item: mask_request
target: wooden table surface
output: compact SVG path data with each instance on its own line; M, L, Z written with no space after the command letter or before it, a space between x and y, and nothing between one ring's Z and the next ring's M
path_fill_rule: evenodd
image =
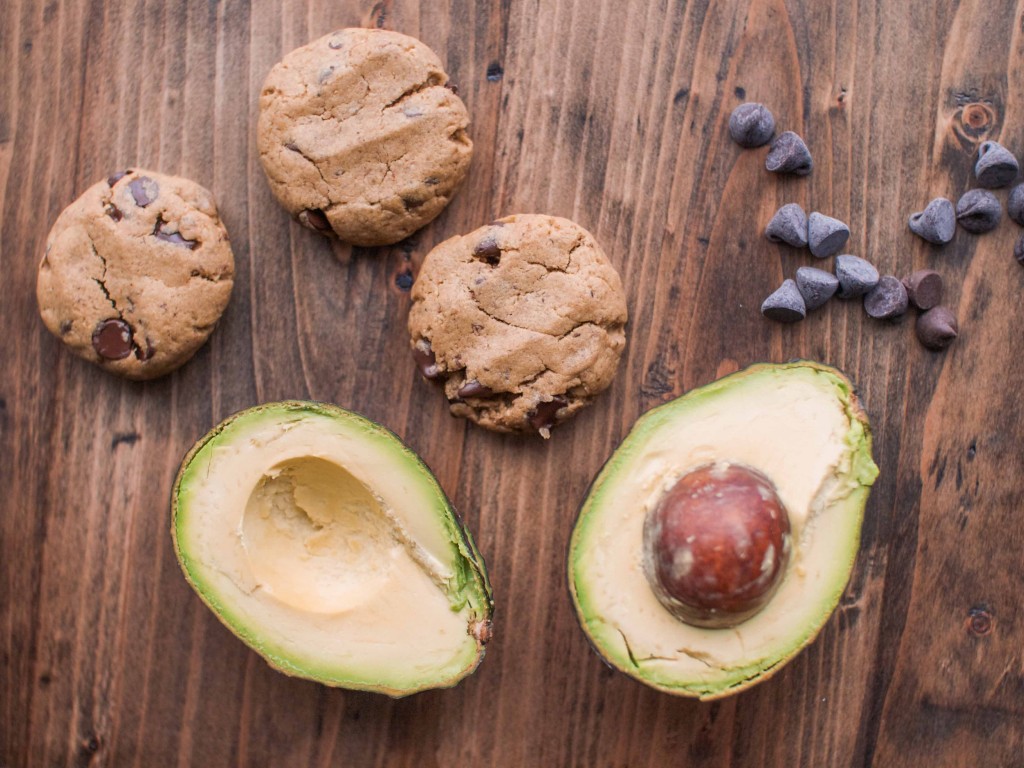
M928 766L1024 766L1024 422L1023 270L1011 256L1020 227L1007 220L991 235L958 234L946 248L910 236L905 219L936 195L955 199L972 184L972 152L987 137L1024 152L1024 9L1004 2L708 0L475 0L366 2L5 0L0 28L0 336L5 358L0 385L0 767L25 766ZM592 477L641 412L740 366L804 356L839 366L855 380L873 424L880 477L868 505L859 560L841 605L817 641L774 679L732 699L706 704L659 694L604 667L579 631L566 587L564 556L577 508ZM330 689L277 674L225 630L185 584L171 549L168 496L179 459L193 442L226 415L255 403L311 397L355 409L397 431L430 465L477 537L496 591L495 638L479 671L457 688L400 699ZM545 441L491 434L449 416L438 391L418 378L405 331L408 274L436 242L515 211L567 215L592 231L623 275L631 312L626 357L610 392ZM337 27L378 25L420 37L439 53L471 112L475 155L467 184L436 222L399 246L367 250L331 244L292 222L271 197L254 148L257 93L268 70L286 52ZM121 381L68 354L38 318L33 284L47 231L58 213L94 181L128 165L188 176L213 189L234 245L238 275L231 304L208 345L177 373L147 385ZM963 334L946 354L927 353L914 339L913 324L871 322L857 304L835 301L794 327L771 324L757 312L762 297L810 257L766 242L761 231L777 207L792 200L850 222L850 249L897 276L925 266L941 271ZM727 115L744 99L768 102L781 125L805 136L816 161L808 179L780 179L763 171L764 150L742 151L727 138Z

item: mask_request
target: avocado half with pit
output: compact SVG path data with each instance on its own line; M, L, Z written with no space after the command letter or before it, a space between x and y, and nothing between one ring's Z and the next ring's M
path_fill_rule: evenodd
M483 560L435 478L420 458L389 430L356 414L334 406L309 402L282 402L259 406L231 416L199 441L185 457L172 492L172 531L175 550L186 578L204 602L231 631L279 671L328 685L402 696L426 689L453 686L479 665L491 632L492 598Z
M676 695L713 699L733 694L768 678L814 639L835 608L847 584L859 545L864 506L878 470L872 459L869 424L848 379L833 368L810 362L756 365L695 390L644 415L602 469L583 504L569 546L569 582L578 617L594 648L610 665L652 687Z

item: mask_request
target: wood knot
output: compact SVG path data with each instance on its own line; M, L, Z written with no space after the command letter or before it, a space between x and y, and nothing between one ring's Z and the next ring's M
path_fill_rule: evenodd
M951 130L962 147L973 151L975 146L986 140L996 127L998 120L998 116L991 104L980 102L972 102L958 106L951 119Z
M974 607L969 610L965 625L968 632L972 635L978 637L982 637L991 633L994 627L994 618L988 610L984 607Z

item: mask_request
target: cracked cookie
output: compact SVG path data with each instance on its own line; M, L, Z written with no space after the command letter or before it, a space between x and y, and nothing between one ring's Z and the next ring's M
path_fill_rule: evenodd
M442 383L453 415L467 418L484 427L500 432L537 432L548 438L552 427L580 410L611 383L625 345L626 302L619 275L590 233L569 220L545 215L513 215L439 245L426 256L412 291L409 325L413 355L425 379Z
M44 325L76 354L112 372L133 379L151 379L171 371L187 361L208 338L230 299L235 263L227 235L210 192L189 180L138 169L119 172L94 185L60 214L48 235L46 249L37 273L37 299Z
M358 246L394 244L429 223L442 211L466 175L472 154L472 143L465 131L470 121L464 104L447 84L448 77L435 53L416 39L392 31L353 28L336 31L288 54L269 72L261 93L257 137L260 158L274 196L303 226Z

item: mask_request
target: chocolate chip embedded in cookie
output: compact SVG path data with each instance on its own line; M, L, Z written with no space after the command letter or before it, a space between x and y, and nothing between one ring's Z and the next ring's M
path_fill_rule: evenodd
M469 121L465 106L451 88L438 56L422 42L398 33L376 29L341 29L290 53L268 73L261 94L257 138L259 154L272 191L281 204L306 227L362 247L396 243L430 222L443 210L467 173L473 146L466 132Z
M515 215L442 243L427 255L413 288L409 324L413 356L424 378L442 383L452 413L499 432L537 432L548 438L551 428L580 410L611 383L625 345L626 301L619 276L591 234L567 219L541 215Z
M133 379L151 379L173 370L188 360L207 339L228 303L233 285L234 260L226 232L210 192L192 181L138 169L121 171L96 184L61 213L50 232L37 277L37 300L46 327L80 356L112 372Z

